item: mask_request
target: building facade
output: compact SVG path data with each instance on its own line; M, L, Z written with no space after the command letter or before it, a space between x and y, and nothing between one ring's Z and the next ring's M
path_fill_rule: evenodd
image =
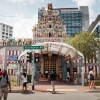
M12 26L1 23L0 24L0 42L1 42L6 39L14 37L13 36L13 27Z
M89 24L89 15L88 6L80 6L78 10L78 8L54 8L53 9L52 4L48 4L48 8L51 7L51 11L52 10L58 13L58 17L61 18L62 22L62 24L66 26L66 32L68 36L73 36L78 33L80 33L80 31L84 31L88 30ZM39 8L38 15L38 19L42 18L41 17L41 13L42 14L45 8L41 8L40 10Z
M20 70L26 72L27 72L27 68L29 67L26 56L21 58L21 65L19 65L18 60L19 55L23 52L24 48L23 50L23 46L32 45L32 40L28 38L29 39L19 39L15 40L13 37L12 39L10 38L8 39L5 40L7 41L3 40L3 41L0 45L0 69L2 70L7 69L9 75L11 75L15 74L16 70L17 72L18 67L20 67Z
M96 19L95 18L95 22L94 20L89 27L88 31L92 34L95 34L97 36L95 38L98 43L100 44L100 15L98 15ZM99 51L97 51L97 55L96 56L98 60L98 62L100 62L100 58L99 53L100 55ZM100 71L100 70L99 69L99 71Z
M94 33L94 31L97 37L98 42L100 42L100 15L98 15L95 21L93 21L89 27L88 31L92 33Z

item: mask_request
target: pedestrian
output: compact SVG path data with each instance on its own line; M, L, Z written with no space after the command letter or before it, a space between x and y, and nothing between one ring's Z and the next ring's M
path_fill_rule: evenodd
M90 77L90 89L93 89L95 86L94 78L94 74L93 67L89 73Z
M9 78L6 70L4 70L5 73L8 80L8 82L9 92L11 92L11 87L10 78Z
M28 84L26 73L23 73L23 77L20 78L23 80L23 89L21 90L25 90L25 93L27 93L27 82Z
M2 72L0 68L0 79L2 76Z
M50 74L51 84L53 88L53 93L55 93L55 84L57 75L55 71L53 70L54 71Z
M48 78L48 71L45 71L46 78Z
M8 77L6 77L6 74L4 70L2 73L2 75L0 79L0 100L1 100L3 96L4 98L4 100L7 100L8 92L8 83L9 85L8 81Z

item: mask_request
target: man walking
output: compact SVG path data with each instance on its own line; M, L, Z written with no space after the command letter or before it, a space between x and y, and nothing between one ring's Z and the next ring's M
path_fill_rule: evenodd
M55 84L57 75L55 71L53 70L54 71L50 74L51 84L53 88L53 92L55 95Z
M4 95L4 100L7 100L8 92L8 78L6 77L6 73L4 72L3 71L2 76L0 79L0 100L1 100Z
M6 77L8 80L9 92L11 92L11 86L10 79L9 78L6 70L4 70L4 72L6 76Z

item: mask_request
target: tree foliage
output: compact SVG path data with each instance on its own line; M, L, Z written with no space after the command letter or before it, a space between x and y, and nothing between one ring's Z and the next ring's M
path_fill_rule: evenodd
M68 39L67 43L71 45L81 52L84 56L86 58L90 59L92 56L92 58L96 56L96 50L99 50L100 52L100 48L97 41L95 39L95 34L91 34L87 31L84 31L80 33L69 39L68 37L67 41Z

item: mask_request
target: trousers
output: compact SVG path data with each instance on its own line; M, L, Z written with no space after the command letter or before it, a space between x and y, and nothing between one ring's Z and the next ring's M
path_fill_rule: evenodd
M57 81L51 81L51 84L53 88L53 92L55 92L55 82Z
M3 100L7 100L8 92L8 87L4 87L6 88L0 88L0 100L2 100L2 97L5 98Z

